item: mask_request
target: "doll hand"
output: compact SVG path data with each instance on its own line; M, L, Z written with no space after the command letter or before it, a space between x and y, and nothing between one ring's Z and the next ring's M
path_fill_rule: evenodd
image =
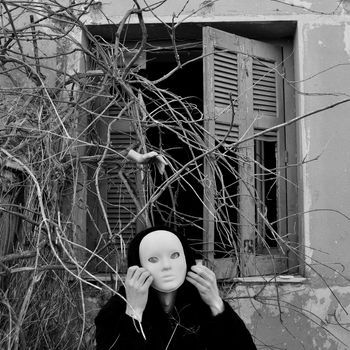
M140 153L133 150L130 150L128 153L127 158L132 160L139 164L149 163L154 161L160 173L163 174L165 169L165 166L169 164L168 163L165 158L164 156L158 154L157 152L153 151L143 154Z
M165 158L164 156L158 154L157 152L153 151L151 152L149 152L142 155L143 159L143 163L154 162L156 165L160 174L163 174L165 170L165 166L169 164L168 163Z
M220 313L224 310L224 305L219 293L217 285L215 273L205 266L200 264L191 267L191 271L188 272L186 279L196 287L202 299L210 308L214 316Z
M153 280L153 278L150 273L150 272L143 268L136 266L132 266L128 269L125 282L125 286L127 303L126 314L134 318L135 318L141 322L143 312L147 303L148 297L149 288Z

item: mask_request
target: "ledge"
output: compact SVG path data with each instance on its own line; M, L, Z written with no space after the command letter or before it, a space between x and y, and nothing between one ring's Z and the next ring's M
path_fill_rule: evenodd
M282 284L298 284L307 282L307 278L301 276L295 275L281 275L279 276L258 276L235 278L227 282L245 283L254 284L279 283ZM225 283L225 280L221 282Z
M297 275L290 275L270 276L266 275L266 276L239 277L234 278L225 280L218 280L218 284L231 283L235 283L256 284L276 283L283 284L298 284L305 283L309 280L303 276ZM111 281L111 274L95 274L96 279L106 282ZM124 275L120 275L122 281L125 277Z

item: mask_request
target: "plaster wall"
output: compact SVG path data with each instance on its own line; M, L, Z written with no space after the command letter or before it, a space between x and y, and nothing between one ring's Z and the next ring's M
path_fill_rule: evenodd
M180 15L176 19L183 18L192 13L186 20L195 22L226 21L273 21L278 20L297 21L297 29L294 40L294 50L296 79L296 114L300 116L319 109L323 111L298 122L298 148L299 162L303 163L299 175L299 198L300 212L304 211L299 232L302 251L306 254L305 275L307 279L302 283L272 283L265 286L256 282L242 282L227 290L223 289L235 308L246 322L256 339L260 349L269 347L288 350L317 349L344 350L350 348L350 288L349 284L350 266L350 256L348 252L350 245L350 165L349 138L350 122L349 113L350 103L346 101L350 93L350 1L321 0L317 1L298 0L292 1L253 0L239 1L220 0L213 3L194 0L181 12L186 1L167 2L155 11L164 21L170 20L173 13ZM104 2L92 12L86 23L103 24L105 20L99 12L100 8L117 23L134 2L130 0L122 0L116 5L112 2ZM151 12L146 15L146 22L158 22ZM204 2L209 5L199 9Z
M13 20L17 32L27 36L26 41L21 37L10 47L13 53L17 52L22 54L13 54L13 58L17 67L22 64L29 70L23 73L20 69L14 69L11 73L11 80L6 77L6 74L1 74L0 79L0 86L3 88L12 87L13 85L30 88L40 85L40 79L46 87L51 89L57 86L59 79L60 81L59 73L64 71L68 73L73 74L81 69L81 54L72 43L72 38L79 42L83 42L80 30L68 25L58 18L46 20L42 24L42 16L36 12L24 11L20 9L12 9L10 19L5 16L2 17L4 28L10 27L9 23ZM52 40L52 36L59 36L58 32L51 29L50 23L65 30L70 31L70 37L66 39ZM37 58L40 66L40 78L35 67L35 58ZM4 30L4 40L7 40L11 37ZM37 79L28 79L29 72ZM33 26L30 20L31 15L36 25ZM69 56L67 60L67 52L72 52Z
M263 19L267 16L271 16L280 17L301 14L327 14L342 13L347 9L349 1L347 0L340 2L336 0L243 0L213 0L194 0L168 1L161 6L151 6L161 3L156 0L151 0L146 3L152 7L152 11L146 12L144 17L151 22L156 21L154 14L166 21L174 18L175 22L179 20L196 21L210 20L211 19L217 21L221 19L225 19L230 20L230 16L247 17L253 17L256 19ZM96 11L92 13L92 22L107 23L105 18L99 14L99 8L103 8L104 13L108 14L108 18L116 22L118 22L123 16L134 4L134 0L118 0L118 6L113 2L101 1L103 2L97 2ZM138 1L141 8L146 6L144 1Z
M11 20L5 16L2 17L4 22L2 24L4 28L7 28L13 19L15 19L16 29L20 32L26 33L30 39L26 40L19 40L14 43L12 47L12 52L22 52L23 56L19 54L12 57L14 60L13 67L17 67L23 63L24 67L36 77L37 77L36 70L31 67L35 67L34 59L35 53L33 35L30 19L30 15L34 17L34 22L37 18L34 13L20 11L17 9L12 11L12 16ZM37 48L37 55L41 67L40 72L42 75L41 79L44 79L46 84L49 86L54 86L56 62L52 57L55 53L57 48L57 44L51 40L42 38L36 40ZM7 78L6 74L1 74L0 79L0 86L3 88L12 87L14 83L18 86L30 88L35 86L35 82L27 77L28 73L22 73L19 68L11 71L11 79ZM10 34L6 35L6 30L3 40L9 40ZM40 30L40 26L35 26L34 31L36 32Z
M304 349L331 349L344 350L349 348L350 340L350 334L346 328L350 320L347 314L350 310L349 306L344 308L340 307L336 298L340 298L348 306L350 299L349 289L345 287L335 287L332 292L327 287L314 289L308 282L302 284L272 284L267 286L259 285L239 285L231 295L232 299L232 305L249 327L256 340L258 348L266 349L271 348L299 350ZM259 298L241 302L248 296L253 296L258 294Z
M317 259L342 263L348 267L344 272L348 277L350 264L350 258L347 252L347 248L350 244L350 238L347 234L349 227L349 206L350 192L348 171L350 162L348 130L350 126L349 113L349 103L345 102L332 108L327 109L313 117L303 120L300 125L303 148L301 149L300 160L304 160L303 173L304 184L303 185L304 211L322 210L310 213L307 217L304 235L309 235L309 240L313 247L321 251L310 251L311 255ZM346 47L346 37L348 29L347 22L339 21L323 22L319 20L314 22L301 20L298 24L297 42L302 42L298 57L299 75L296 79L300 81L297 87L301 101L298 112L302 114L326 107L342 101L347 101L350 90L349 52ZM325 208L334 211L325 213ZM334 274L328 271L330 276Z

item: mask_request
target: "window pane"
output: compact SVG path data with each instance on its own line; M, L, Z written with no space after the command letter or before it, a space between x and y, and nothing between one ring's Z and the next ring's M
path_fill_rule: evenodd
M278 181L276 172L277 162L276 156L277 144L277 140L266 139L264 140L255 140L255 176L256 196L257 200L256 205L257 241L257 250L263 250L272 247L277 247L276 235L277 231L277 185Z
M216 192L215 201L216 215L214 257L218 258L238 256L238 222L238 163L236 154L232 151L225 152L224 148L219 148L219 153L216 170Z

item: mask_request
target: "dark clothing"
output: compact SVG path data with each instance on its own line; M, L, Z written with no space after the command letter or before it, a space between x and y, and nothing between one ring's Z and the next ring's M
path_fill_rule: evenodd
M113 296L101 310L95 319L96 329L97 350L222 350L226 349L235 350L256 350L251 335L240 318L226 302L224 311L214 318L208 305L203 302L197 289L186 280L176 292L175 302L172 310L168 313L164 312L158 296L153 288L150 288L147 303L142 318L142 328L146 338L143 337L139 323L125 313L126 303L119 295ZM130 243L128 249L128 266L140 266L139 249L140 243L147 234L157 230L169 231L178 237L183 247L188 271L195 263L192 251L188 245L185 236L168 227L152 227L137 234ZM125 297L125 291L122 287L118 292Z
M195 287L185 280L183 285L178 289L173 309L169 314L165 313L153 288L150 288L148 302L143 314L142 326L146 339L144 339L137 321L125 314L126 302L118 295L112 297L109 301L101 310L95 320L96 326L96 332L97 350L117 349L122 350L219 350L227 349L236 350L256 350L250 334L242 320L232 309L228 303L224 302L225 308L223 312L216 316L212 316L210 308L204 303ZM124 288L120 288L120 294L125 296Z

